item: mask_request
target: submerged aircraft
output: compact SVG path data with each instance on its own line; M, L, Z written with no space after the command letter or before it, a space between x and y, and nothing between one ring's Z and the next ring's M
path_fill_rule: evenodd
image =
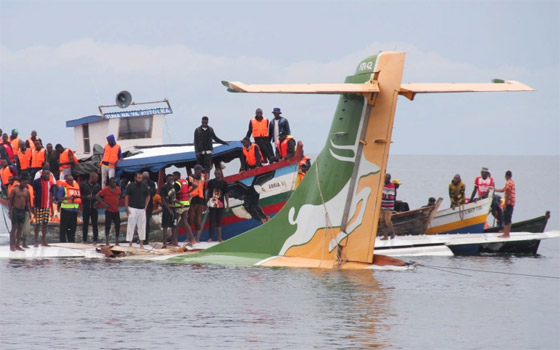
M405 52L381 52L361 60L355 74L347 77L343 84L292 84L252 85L235 82L221 82L231 92L260 93L341 94L332 122L325 146L309 170L307 175L284 206L269 222L199 253L176 256L169 260L179 262L199 262L274 266L355 269L369 269L376 265L391 264L404 265L400 260L385 259L375 253L375 244L382 192L391 141L394 118L398 96L402 95L411 100L419 93L529 91L533 89L521 83L513 81L496 81L492 83L470 84L441 83L435 84L401 84Z

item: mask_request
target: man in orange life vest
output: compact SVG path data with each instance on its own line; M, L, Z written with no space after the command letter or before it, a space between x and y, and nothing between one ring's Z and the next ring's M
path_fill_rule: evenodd
M10 177L12 177L16 175L5 159L1 160L0 176L2 184L2 192L7 198L8 192L8 186Z
M294 137L284 132L281 132L278 139L277 144L278 156L278 160L282 160L292 158L295 154L296 143Z
M174 183L174 188L176 195L176 199L174 203L177 220L177 228L182 222L186 231L186 237L185 242L188 243L189 241L194 244L196 241L193 235L188 218L189 216L189 210L191 202L191 193L199 188L197 184L192 183L193 178L182 179L180 172L176 171L173 174L175 182ZM176 234L172 237L172 241L171 245L178 245ZM165 194L169 197L169 192Z
M72 165L79 163L73 151L69 148L65 148L60 144L56 144L55 149L59 155L59 162L60 180L64 179L66 175L72 175Z
M10 137L10 142L12 146L12 148L15 154L19 150L20 146L21 139L18 137L19 133L17 129L12 129Z
M245 137L242 141L243 147L242 149L243 153L243 157L241 157L241 171L244 171L256 168L257 167L261 167L261 162L263 158L259 147L256 143L251 143L249 138Z
M58 201L61 202L60 206L61 210L60 221L60 242L75 242L75 235L77 224L77 220L81 199L80 188L77 182L74 181L72 175L67 175L65 180L59 188L56 196Z
M29 170L31 165L32 155L32 150L26 147L26 146L25 142L21 141L17 152L17 156L19 173L20 175L26 173L24 174L29 175Z
M269 123L268 119L263 117L262 109L257 108L255 113L255 117L251 119L249 125L246 137L249 138L252 134L255 142L259 147L264 157L263 161L267 161L270 163L272 163L274 159L274 155L271 143L270 142L269 127Z
M36 146L36 142L38 141L40 142L42 146L42 141L37 135L37 133L34 129L31 133L31 135L26 141L26 146L32 150L35 150Z
M107 138L107 143L104 149L103 157L100 164L101 169L102 183L102 188L106 187L109 178L115 177L115 172L116 164L118 160L122 159L122 153L120 145L117 144L114 135L110 134Z
M35 147L32 152L32 156L30 172L30 178L33 179L35 178L35 174L42 168L44 162L46 162L46 151L42 146L40 140L36 140L38 141L35 141Z

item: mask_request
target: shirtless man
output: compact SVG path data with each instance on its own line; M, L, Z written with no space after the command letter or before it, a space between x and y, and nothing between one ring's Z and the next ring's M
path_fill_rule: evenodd
M22 237L23 224L24 224L27 212L31 218L31 209L29 192L27 188L28 178L25 176L21 178L19 186L14 187L9 197L9 215L12 221L12 229L10 233L10 250L14 251L18 250L23 251L24 249L20 245Z

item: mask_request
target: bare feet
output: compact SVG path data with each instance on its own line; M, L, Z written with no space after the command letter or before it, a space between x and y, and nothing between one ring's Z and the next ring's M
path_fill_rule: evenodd
M24 251L24 249L19 246L16 246L15 249L20 251Z
M21 246L25 249L29 249L30 247L25 244L24 244Z
M144 246L141 242L140 247L140 249L144 249Z
M509 234L507 235L503 234L503 235L498 236L498 238L510 238Z
M218 242L220 242L220 243L224 241L221 239L219 239Z
M38 243L34 243L34 247L38 247L39 246Z
M10 251L15 252L16 251L15 247L11 246L10 247Z
M129 247L132 247L132 242L129 242Z
M208 242L211 243L212 241L212 239L208 239Z
M42 243L41 246L47 247L50 246L46 243Z
M382 240L388 240L388 237L384 237L382 238L380 239Z

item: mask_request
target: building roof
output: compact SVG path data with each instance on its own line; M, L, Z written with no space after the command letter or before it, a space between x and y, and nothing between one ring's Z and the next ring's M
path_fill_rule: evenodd
M91 115L89 116L88 116L77 119L66 121L66 127L73 127L103 120L103 117L100 115Z

